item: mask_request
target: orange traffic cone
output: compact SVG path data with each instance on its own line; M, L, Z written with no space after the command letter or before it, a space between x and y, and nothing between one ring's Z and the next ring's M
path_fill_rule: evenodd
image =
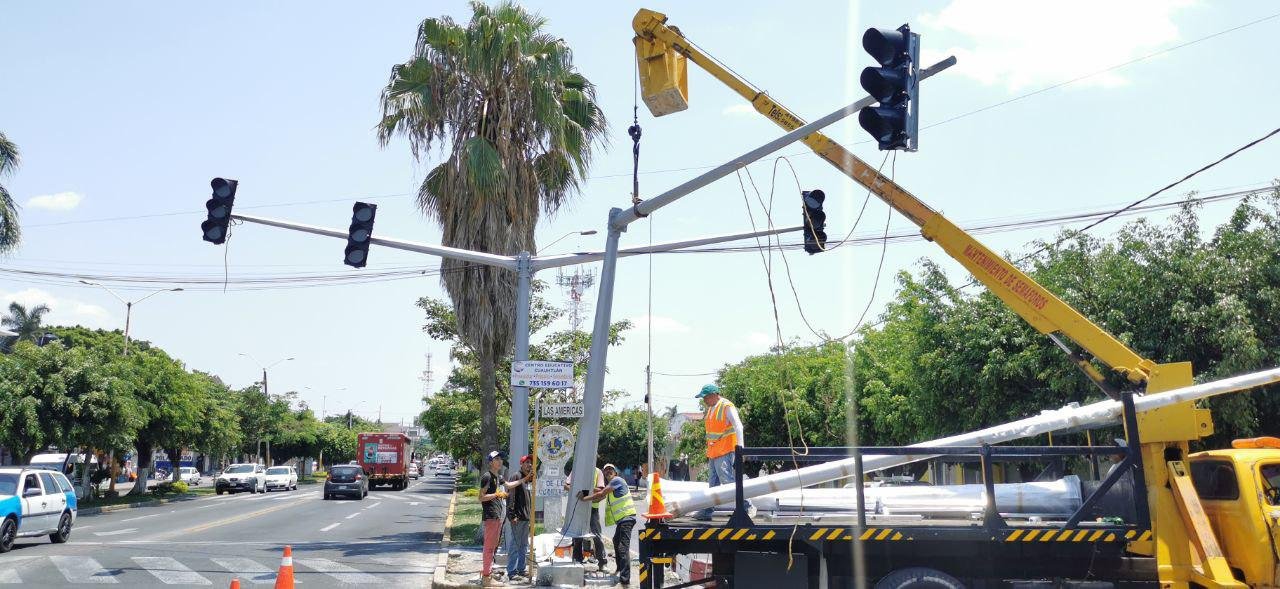
M291 547L286 544L284 551L281 565L276 578L275 589L294 589L293 561L292 556Z
M643 516L650 520L661 520L670 519L674 517L671 513L667 512L660 487L660 477L658 473L652 473L650 476L649 493L649 512Z
M240 583L238 579L239 578L233 578L229 587L229 589L240 589Z

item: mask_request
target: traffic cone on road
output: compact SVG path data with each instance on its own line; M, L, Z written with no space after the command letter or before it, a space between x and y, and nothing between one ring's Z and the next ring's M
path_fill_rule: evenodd
M229 589L240 589L240 583L238 578L233 578L229 587Z
M673 514L667 512L660 487L660 477L658 473L652 473L650 476L649 493L649 511L643 516L650 520L664 520L674 518Z
M294 589L294 582L293 563L291 547L287 545L284 548L281 566L279 568L275 584L275 589Z

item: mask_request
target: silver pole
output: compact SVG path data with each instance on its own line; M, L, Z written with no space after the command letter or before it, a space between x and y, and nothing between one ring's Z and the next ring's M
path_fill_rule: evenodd
M515 338L514 361L518 362L528 359L529 347L529 314L531 301L530 286L532 270L530 262L531 257L528 252L522 252L516 256L517 288L517 298L515 312ZM521 457L528 454L529 434L528 430L529 418L529 389L525 387L513 387L509 457L513 465L518 465Z
M625 229L625 225L615 222L623 213L622 209L615 208L610 211L604 260L601 272L588 369L583 399L585 416L579 421L579 428L573 459L571 491L566 503L566 512L563 536L576 538L590 534L588 519L591 513L590 504L580 500L581 495L593 489L602 406L604 377L608 347L608 332L610 325L620 235Z
M618 257L625 257L714 244L751 238L801 231L803 226L776 228L767 230L718 235L672 242L667 242L622 249L618 253ZM532 259L533 271L538 271L550 268L581 264L600 260L604 258L604 252L597 251L545 256L536 256Z

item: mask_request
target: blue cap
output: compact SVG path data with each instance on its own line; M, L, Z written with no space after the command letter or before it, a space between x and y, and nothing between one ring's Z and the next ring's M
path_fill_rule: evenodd
M720 388L714 384L708 384L703 386L700 392L695 395L695 398L699 398L699 399L712 394L720 394Z

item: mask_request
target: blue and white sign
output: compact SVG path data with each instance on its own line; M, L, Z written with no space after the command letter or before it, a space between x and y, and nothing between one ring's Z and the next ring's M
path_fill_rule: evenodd
M517 387L540 388L552 389L571 388L574 384L574 367L572 362L536 361L529 360L512 362L511 385Z

